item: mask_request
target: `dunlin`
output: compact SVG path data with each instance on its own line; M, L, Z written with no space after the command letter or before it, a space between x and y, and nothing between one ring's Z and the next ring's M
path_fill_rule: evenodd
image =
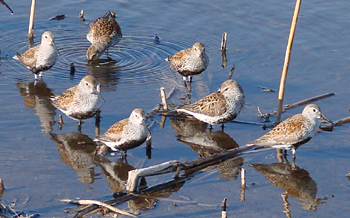
M168 56L165 60L170 63L169 64L171 68L181 74L183 77L184 82L186 82L186 77L188 77L188 81L191 82L192 78L193 75L197 75L203 72L207 67L209 63L209 59L205 52L205 48L203 44L199 42L196 42L192 47L184 50L182 50L174 54L173 56Z
M92 44L88 49L86 55L88 60L95 60L99 58L107 50L116 44L121 40L122 36L121 29L119 25L115 20L115 12L108 11L104 16L95 20L90 26L87 36L87 38Z
M278 148L276 149L292 150L293 155L293 159L295 159L295 153L297 148L303 144L307 142L314 136L318 129L320 125L320 120L318 119L323 119L333 124L333 123L322 114L320 109L317 105L313 104L308 104L303 110L301 114L297 114L287 119L280 123L276 126L270 131L264 135L257 139L248 143L247 145L256 145L260 146Z
M198 119L211 125L223 124L231 121L235 119L245 105L245 98L243 90L239 84L234 80L229 79L225 81L217 92L215 92L192 104L182 106L181 108L175 109L179 112L184 112L193 116Z
M58 96L55 96L51 98L53 106L54 106L71 118L79 121L79 127L83 119L84 120L92 117L100 110L101 101L105 101L95 87L96 85L96 79L92 76L88 75L83 78L78 85L76 85L68 89Z
M125 152L126 155L126 150L134 148L139 146L146 141L147 138L150 133L148 128L145 122L145 112L139 108L135 108L132 112L129 118L124 119L114 124L103 134L96 137L94 141L98 141L104 143L114 151L120 150Z
M59 54L57 49L54 43L54 36L51 31L47 31L42 34L41 44L31 48L25 52L26 53L21 54L17 52L15 56L13 56L14 59L19 60L21 64L25 66L32 71L36 79L38 79L38 72L40 78L42 75L42 71L45 71L51 68L56 62Z

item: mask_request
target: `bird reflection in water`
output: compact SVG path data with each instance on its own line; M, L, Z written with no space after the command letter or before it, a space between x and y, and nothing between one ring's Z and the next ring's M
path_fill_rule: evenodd
M50 88L48 88L45 82L41 78L39 81L31 82L22 81L18 81L16 85L20 93L24 100L24 103L27 108L31 108L35 109L36 113L35 113L39 118L42 129L42 133L51 133L53 129L52 127L55 123L54 118L56 114L56 108L52 106L49 98L53 93Z
M267 180L277 187L285 190L285 192L281 195L284 203L285 209L284 213L286 213L287 217L291 217L291 212L289 206L288 197L290 196L299 198L299 202L304 210L316 211L318 205L323 204L326 199L322 199L316 198L317 192L317 186L316 182L312 179L307 171L297 166L293 166L288 163L274 163L270 164L247 164L252 167L259 172L264 175Z
M51 133L51 139L55 142L61 156L61 160L71 167L74 171L75 170L80 181L86 184L92 184L96 176L97 176L94 172L94 168L97 166L94 160L95 153L96 149L96 145L90 137L80 132L68 132L70 133L57 134Z
M115 196L125 195L126 185L127 185L128 175L129 171L136 169L127 162L125 158L120 158L115 161L111 161L105 157L100 155L94 157L97 164L98 164L101 170L109 184L109 187L115 192ZM185 183L184 182L167 187L167 188L150 194L147 198L143 197L134 198L128 201L127 203L131 213L134 214L140 214L142 210L148 210L152 208L159 197L168 197L173 193L178 191L182 186ZM138 188L140 190L147 188L147 184L144 178L143 178Z
M175 131L181 134L176 136L178 140L190 146L192 150L196 152L200 157L205 157L213 155L219 153L224 152L230 149L238 148L239 146L236 141L223 131L211 131L207 129L207 124L201 121L194 119L180 118L176 118L172 117L174 118L170 118L171 125ZM243 164L244 160L242 157L237 157L235 158L229 159L222 162L217 165L221 178L226 180L237 179L237 177Z
M107 60L103 59L99 59L87 66L87 75L89 75L93 76L98 80L101 85L101 90L104 91L106 90L111 91L116 91L116 87L119 82L118 72L120 71L119 67L116 63L116 61L109 59Z

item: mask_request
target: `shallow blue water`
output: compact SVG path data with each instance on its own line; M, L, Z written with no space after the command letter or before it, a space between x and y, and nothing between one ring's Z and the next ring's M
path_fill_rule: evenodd
M260 107L265 114L277 106L277 92L262 92L260 86L278 90L279 82L294 4L290 1L261 1L257 2L235 1L203 1L199 3L188 1L53 1L37 2L34 45L38 43L43 32L50 29L55 35L55 43L61 54L55 66L43 75L43 82L33 86L33 77L27 69L11 58L17 52L24 52L28 47L26 36L30 6L27 1L7 1L15 13L11 16L7 9L0 4L0 107L0 137L1 141L0 168L0 177L5 183L6 190L2 200L6 202L16 201L15 209L29 213L39 213L44 217L66 217L65 209L72 206L58 201L65 198L98 199L108 198L116 189L104 170L112 162L119 167L116 156L108 160L93 161L89 151L69 146L71 142L80 137L85 141L93 140L95 133L93 118L84 122L82 130L83 136L77 132L76 122L64 116L65 123L62 130L58 130L57 119L60 112L50 107L47 97L50 92L60 93L79 82L87 74L94 75L102 85L102 94L106 101L102 107L101 133L115 122L127 117L134 108L140 107L147 111L153 109L160 101L159 87L164 86L168 93L174 86L178 87L169 102L181 104L184 93L181 76L171 70L164 58L199 41L205 45L210 61L208 68L201 75L194 77L192 102L218 89L235 63L236 69L233 76L244 89L246 96L246 106L237 119L256 123L259 119L256 107ZM336 95L316 102L328 118L334 121L349 116L349 90L348 81L350 66L349 2L342 0L329 2L321 1L306 1L302 2L289 68L284 104L292 103L333 91ZM227 196L227 216L250 217L283 217L285 208L281 195L286 191L273 185L263 175L246 164L251 163L269 164L278 162L274 149L243 155L247 181L245 201L240 201L240 182L231 171L225 174L220 166L208 169L183 185L180 189L165 200L160 200L152 210L141 210L142 217L219 217L221 212L220 203ZM291 215L295 217L343 217L349 214L349 181L346 176L349 171L349 123L328 132L318 133L311 141L298 149L296 165L308 172L308 176L317 184L316 199L329 198L319 205L316 212L303 208L301 197L289 196ZM170 160L188 161L199 157L191 146L179 140L168 118L163 129L157 124L152 127L152 159L147 159L145 145L129 151L128 164L135 168L150 166ZM108 10L115 10L123 33L123 40L110 50L110 55L117 62L98 66L89 66L86 62L85 54L89 44L86 37L89 25L93 20L103 15ZM225 133L241 146L265 133L261 126L235 123L226 124ZM223 32L227 32L227 68L221 68L220 42ZM146 178L149 186L166 181L170 176ZM133 201L119 207L128 210L140 210L141 206ZM282 119L301 112L302 106L283 113ZM74 76L69 75L69 65L73 61L77 70ZM48 19L59 14L65 14L68 18L58 21ZM77 15L84 8L86 21L81 23ZM155 34L160 37L160 44L154 43ZM160 122L160 115L153 119ZM176 201L177 207L171 205Z

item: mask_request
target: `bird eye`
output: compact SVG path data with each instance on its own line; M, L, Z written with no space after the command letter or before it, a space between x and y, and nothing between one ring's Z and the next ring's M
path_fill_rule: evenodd
M313 112L316 112L316 109L313 109Z
M86 83L87 86L90 84Z

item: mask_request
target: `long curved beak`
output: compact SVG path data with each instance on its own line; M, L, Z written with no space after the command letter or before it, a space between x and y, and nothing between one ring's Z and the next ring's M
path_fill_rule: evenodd
M333 127L334 125L334 123L323 115L324 114L321 114L321 118L332 124Z
M93 92L97 94L101 99L104 103L105 101L101 95L100 92L98 92L93 86Z

